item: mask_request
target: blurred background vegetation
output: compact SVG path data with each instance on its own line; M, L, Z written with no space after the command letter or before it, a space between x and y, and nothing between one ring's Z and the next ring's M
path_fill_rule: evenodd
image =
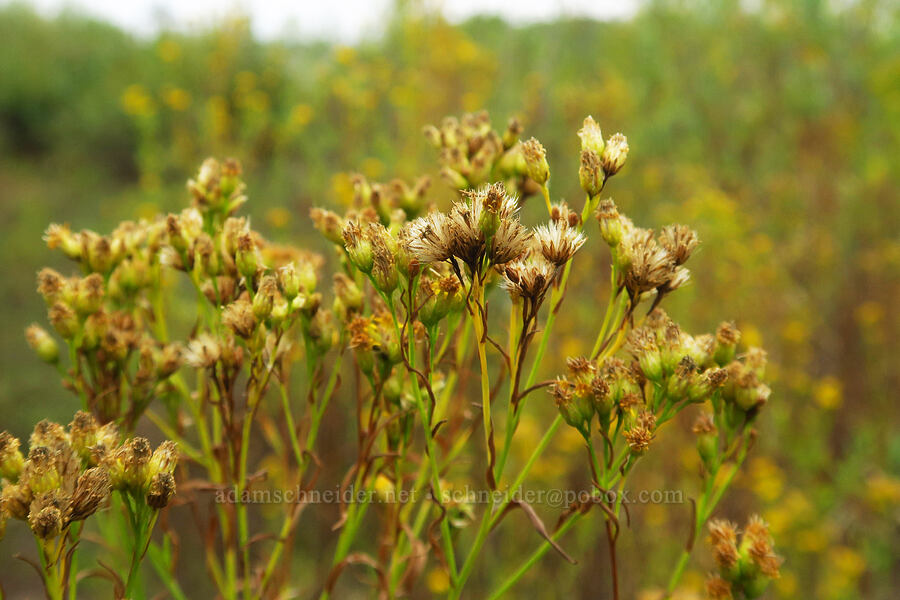
M775 380L758 447L719 513L740 522L752 510L768 519L786 563L772 597L893 598L900 587L900 331L900 18L895 2L762 1L751 11L736 1L649 2L628 22L573 20L514 27L497 18L474 18L455 26L411 3L400 4L380 35L351 46L255 40L245 19L211 23L203 30L161 33L152 39L136 38L109 25L72 14L45 19L23 5L0 7L0 262L2 269L0 427L23 436L40 417L68 421L77 403L28 349L21 332L29 322L46 320L35 290L35 272L45 264L70 269L39 240L51 220L107 232L118 220L178 209L188 201L183 183L207 155L238 157L244 164L254 224L272 238L325 249L306 218L310 206L337 204L352 194L351 172L377 180L437 173L435 157L419 131L448 114L487 108L499 125L514 115L549 149L553 194L580 206L577 130L586 114L596 117L607 133L625 132L632 148L627 165L607 190L636 222L653 228L675 220L696 227L704 245L691 264L695 282L669 305L670 313L694 332L712 330L722 318L736 318L746 341L769 349ZM690 506L633 506L631 528L621 539L622 564L641 564L641 572L625 573L625 597L651 597L653 585L663 583L687 535ZM598 520L565 544L581 563L576 569L549 555L528 579L529 596L554 598L561 587L580 597L602 598L608 589ZM567 340L553 360L586 351L591 341L578 334L593 319L605 276L596 230L576 274L559 329ZM640 470L643 486L696 492L696 456L685 423L663 437L680 437L688 452L653 452ZM540 469L554 480L584 458L576 440L562 438ZM517 565L522 549L513 529L491 547L497 563ZM5 547L0 562L8 587L34 577ZM712 559L699 546L684 590L699 590ZM436 182L434 198L449 198L448 189ZM539 434L539 423L524 423L524 433ZM439 576L423 584L440 588Z

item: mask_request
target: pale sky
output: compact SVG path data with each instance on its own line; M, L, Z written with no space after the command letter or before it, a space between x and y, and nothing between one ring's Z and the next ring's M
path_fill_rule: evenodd
M31 0L25 3L36 7L42 14L52 15L67 7L104 19L140 35L151 34L162 25L167 27L190 28L236 13L251 15L254 32L263 38L296 37L337 40L351 42L380 29L379 22L393 4L392 0L209 0ZM560 15L589 16L600 19L618 19L628 17L636 10L639 0L426 0L427 5L437 7L453 22L477 14L500 15L513 22L520 23L548 20ZM9 0L0 0L1 5Z

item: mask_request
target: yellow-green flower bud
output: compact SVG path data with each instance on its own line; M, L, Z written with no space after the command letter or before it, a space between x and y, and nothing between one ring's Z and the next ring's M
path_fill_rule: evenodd
M19 440L6 431L0 432L0 478L6 479L13 482L17 481L23 470L25 462L22 454L19 448L20 444Z
M579 130L578 135L581 140L581 147L582 151L589 151L595 153L598 157L601 156L604 150L604 143L601 129L592 116L587 116L583 123L583 127Z
M617 173L624 164L628 154L629 148L626 137L620 133L617 133L608 140L601 155L601 164L606 177L611 177Z
M550 175L548 162L546 156L546 151L539 141L533 138L522 144L522 148L526 166L526 173L529 178L539 185L544 186L548 180Z
M59 353L58 345L54 338L43 328L36 324L32 324L27 328L25 333L27 342L32 349L36 352L40 359L49 364L54 364L58 361Z

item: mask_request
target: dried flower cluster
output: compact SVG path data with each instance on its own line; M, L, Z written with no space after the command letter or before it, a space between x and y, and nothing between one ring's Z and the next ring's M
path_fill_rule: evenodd
M514 508L528 513L543 551L550 546L572 561L556 540L599 505L611 550L619 533L620 502L606 493L623 485L642 456L653 450L665 424L691 405L707 407L695 427L708 491L699 504L695 527L703 527L729 483L716 475L738 470L755 435L752 425L770 393L764 382L765 353L753 348L739 353L740 332L726 323L713 335L689 336L657 306L689 279L684 265L697 246L697 234L682 224L663 228L660 234L634 226L602 192L627 161L628 143L620 133L605 140L592 117L582 127L579 179L587 197L580 212L551 197L549 157L538 140L520 141L522 127L514 120L499 134L484 112L425 128L457 198L443 211L428 198L429 180L376 182L355 176L353 198L342 214L319 207L309 215L334 252L330 291L320 289L325 256L268 241L237 213L247 199L239 163L208 159L188 185L191 207L153 220L123 224L107 237L54 224L47 231L48 246L60 249L80 266L81 276L67 277L46 268L39 274L39 290L49 306L49 321L69 352L62 352L53 334L35 325L25 335L41 359L58 367L65 386L79 396L83 408L67 431L50 423L38 426L26 461L13 437L0 437L0 474L6 480L1 524L8 514L28 520L38 538L76 541L71 524L107 505L130 518L129 571L115 588L121 597L133 597L143 556L153 551L152 569L173 595L185 596L174 574L173 533L164 519L151 538L159 509L169 505L176 488L176 446L184 456L177 476L191 479L178 495L197 522L207 572L220 598L271 598L289 595L298 578L328 599L350 565L373 569L382 598L415 594L425 568L445 572L451 600L460 598L490 534ZM573 266L585 244L592 214L611 253L607 311L586 327L595 340L586 356L569 359L566 374L539 381ZM296 573L290 558L305 506L302 501L261 509L250 502L253 493L274 485L306 491L314 489L323 468L347 490L373 493L382 503L341 503L331 564L326 573ZM593 501L568 507L553 536L528 504L508 492L522 483L564 423L580 431L588 451ZM527 399L547 387L558 409L524 466L511 458L523 412L545 410ZM326 410L338 401L341 443L348 455L320 456L319 436ZM457 474L480 482L501 501L479 508L450 495ZM537 194L546 202L547 221L530 226L521 215L523 202ZM197 304L182 340L170 333L169 310ZM153 450L145 439L129 436L143 418L171 439ZM44 580L55 599L67 588L60 571L48 571ZM532 563L527 563L501 584L497 597L517 583ZM175 293L179 279L193 291L186 301ZM468 374L478 377L479 400L472 398ZM676 586L687 559L685 554L669 585ZM496 314L509 315L507 328L498 326ZM469 439L480 428L484 442ZM460 460L464 449L478 460Z
M772 580L780 576L781 558L774 553L773 542L766 523L755 514L750 519L739 537L736 524L723 520L712 520L709 525L709 539L719 573L710 575L707 581L707 590L709 597L715 600L759 598Z
M0 494L0 537L10 517L27 522L41 549L42 571L48 595L52 598L62 597L63 590L68 589L72 553L65 551L78 545L81 528L75 526L109 504L112 490L128 495L133 506L144 514L150 515L165 507L175 492L174 472L178 459L176 446L171 442L164 442L154 451L145 438L132 438L120 443L120 435L114 422L100 426L91 414L79 411L67 428L47 420L37 423L30 437L27 458L23 457L19 440L7 432L0 432L0 476L2 483ZM135 524L135 535L147 535L153 523L151 517Z

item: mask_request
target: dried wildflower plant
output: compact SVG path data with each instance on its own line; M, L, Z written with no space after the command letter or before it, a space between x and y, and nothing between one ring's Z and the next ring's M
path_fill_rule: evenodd
M269 242L237 212L247 199L238 162L208 159L188 185L191 207L153 220L122 224L108 236L55 224L47 230L46 242L76 262L81 275L69 277L45 268L37 278L55 336L34 324L25 336L40 358L55 367L83 408L68 429L44 422L36 428L26 460L15 437L0 435L0 474L4 481L0 525L10 516L26 521L41 543L44 579L54 599L75 579L70 569L83 519L108 506L127 516L132 540L127 576L107 567L118 597L131 597L146 553L157 576L175 597L185 597L174 571L178 537L156 517L176 493L176 456L182 454L177 478L188 478L177 504L190 507L204 545L204 566L219 597L282 598L299 583L328 598L348 566L370 569L381 598L412 595L426 568L444 571L451 599L460 598L491 533L514 508L525 512L541 539L531 557L499 584L491 599L508 592L550 547L571 561L557 540L594 510L605 526L614 595L619 593L614 547L621 528L621 492L642 457L653 451L676 416L693 407L703 409L694 427L705 489L696 506L692 540L698 537L756 438L753 424L770 396L764 380L765 354L757 348L739 352L740 332L727 322L714 334L690 335L659 308L666 297L690 281L686 263L698 245L697 233L680 224L654 231L637 227L602 192L627 161L628 143L620 133L606 139L590 116L583 124L578 178L587 197L580 212L552 199L547 152L537 139L520 140L522 128L516 120L497 133L484 112L426 128L425 134L438 150L442 176L459 194L450 207L441 211L428 201L429 179L375 183L357 175L353 200L341 214L317 206L309 216L331 246L338 266L322 290L322 255ZM596 218L610 254L610 295L581 357L569 358L565 374L538 380L573 267ZM390 501L341 503L329 570L316 574L292 571L291 552L306 502L287 502L263 513L248 500L267 477L290 490L311 491L323 469L342 482L342 491L366 492ZM589 501L568 506L553 532L515 492L564 425L583 436L592 488ZM721 572L710 589L747 590L758 584L741 566L753 563L766 578L778 571L769 540L754 533L747 544L717 550L717 559L742 570ZM523 466L510 459L523 413L534 409L545 388L558 410ZM319 431L327 409L336 403L354 459L348 464L319 455ZM166 317L177 277L191 285L197 309L187 338L173 338ZM481 507L454 500L448 471L476 477L497 500ZM548 220L531 227L520 218L520 206L530 195L544 198ZM153 450L144 438L129 437L141 421L149 421L169 440ZM479 372L480 401L468 402L467 372ZM672 575L668 590L675 590L688 559L691 541ZM507 312L510 320L504 329L492 315ZM465 450L477 460L460 461Z

